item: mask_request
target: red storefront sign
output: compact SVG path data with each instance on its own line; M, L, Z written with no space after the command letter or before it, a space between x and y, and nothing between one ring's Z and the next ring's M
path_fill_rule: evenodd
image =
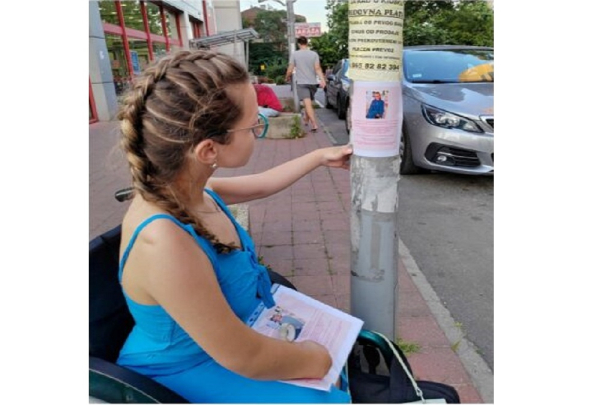
M311 37L316 37L321 36L321 23L295 23L295 34L296 38L303 36L308 38Z

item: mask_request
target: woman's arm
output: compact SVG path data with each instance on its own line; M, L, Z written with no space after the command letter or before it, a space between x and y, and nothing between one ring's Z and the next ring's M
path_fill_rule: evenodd
M169 221L155 221L144 229L131 252L123 278L123 285L134 300L136 295L162 306L185 331L216 361L227 369L250 378L271 380L305 378L323 378L331 366L331 357L324 347L314 342L293 343L264 336L253 330L238 319L223 296L210 261L191 236Z
M351 145L318 149L261 173L251 175L228 178L211 178L207 183L207 187L213 190L223 199L226 204L234 204L267 197L286 188L305 175L320 166L335 167L349 169L349 157L352 153Z

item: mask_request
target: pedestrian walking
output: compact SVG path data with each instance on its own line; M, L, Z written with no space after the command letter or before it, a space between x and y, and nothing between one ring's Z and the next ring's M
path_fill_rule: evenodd
M286 81L290 81L292 74L295 68L294 78L296 82L298 97L302 103L305 111L304 120L305 125L311 125L310 131L315 133L318 128L315 112L312 105L313 100L318 87L324 88L326 81L320 65L319 56L316 52L308 49L308 41L306 37L302 36L297 39L299 50L293 53L292 58L286 73Z

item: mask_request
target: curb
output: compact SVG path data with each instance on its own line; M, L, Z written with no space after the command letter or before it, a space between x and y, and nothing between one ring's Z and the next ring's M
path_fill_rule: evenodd
M494 392L493 388L494 384L492 371L484 360L476 351L475 347L469 340L465 338L461 330L456 326L456 322L448 310L444 306L411 255L408 249L399 238L399 250L400 258L410 276L432 313L438 325L444 333L450 342L460 342L456 351L455 351L481 397L485 403L494 403Z

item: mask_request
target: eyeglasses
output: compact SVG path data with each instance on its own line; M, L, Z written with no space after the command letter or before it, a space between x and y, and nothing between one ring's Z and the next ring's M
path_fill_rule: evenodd
M259 113L258 116L258 123L251 127L228 130L227 133L238 131L247 130L251 130L255 137L256 138L264 138L268 130L269 125L268 120L265 116Z

